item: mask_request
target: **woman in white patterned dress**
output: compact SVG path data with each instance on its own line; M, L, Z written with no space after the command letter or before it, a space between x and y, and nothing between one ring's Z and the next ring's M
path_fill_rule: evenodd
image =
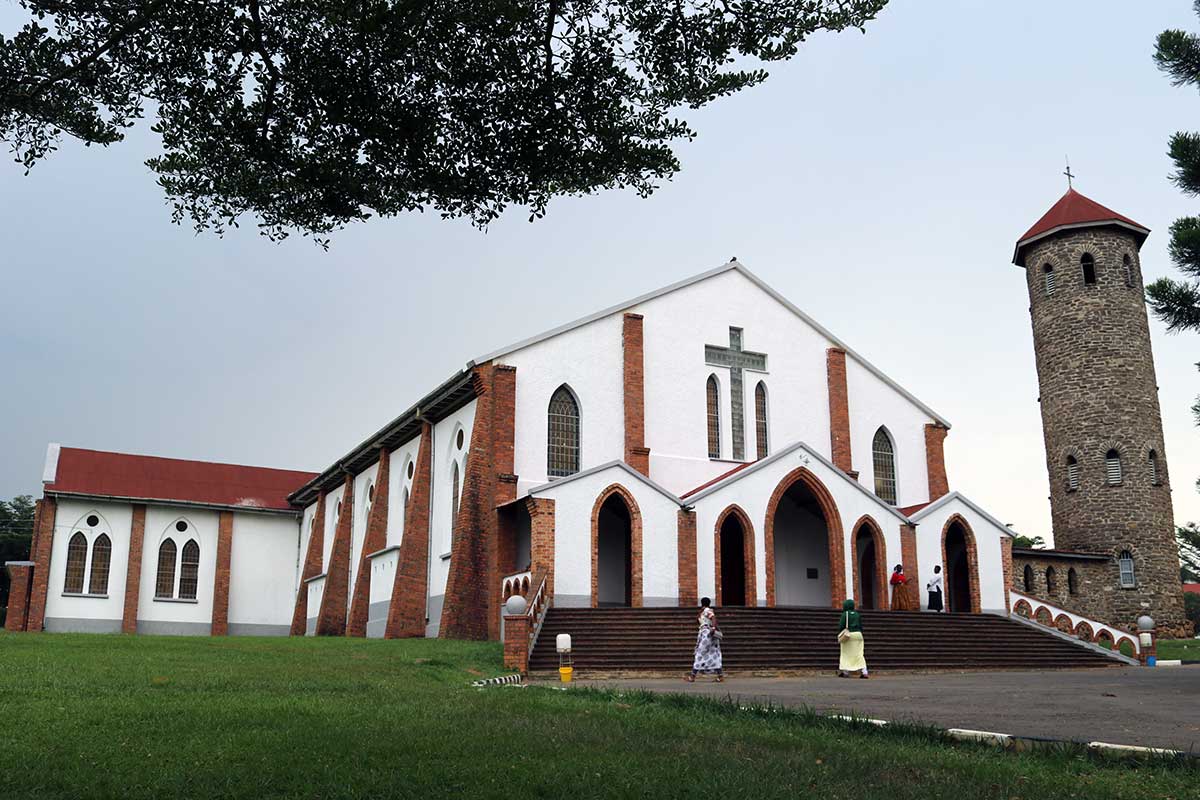
M709 598L705 597L701 601L702 609L698 619L699 628L691 673L684 679L692 683L699 672L715 673L717 682L723 682L721 637L716 617L711 607Z

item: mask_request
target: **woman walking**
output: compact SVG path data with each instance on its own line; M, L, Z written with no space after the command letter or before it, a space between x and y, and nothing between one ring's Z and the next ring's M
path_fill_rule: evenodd
M701 612L698 619L699 629L694 654L693 668L685 680L693 683L696 676L700 672L716 674L716 682L723 682L721 643L722 634L720 632L716 617L710 605L710 598L704 597L701 601Z
M943 577L941 573L941 566L939 565L934 567L934 575L927 584L928 598L928 611L939 612L943 611L942 588Z
M861 616L855 609L855 601L847 598L843 604L843 611L839 619L839 628L838 639L840 647L840 656L838 677L850 677L851 673L859 672L862 679L868 679L868 670L864 655L864 642L861 626Z

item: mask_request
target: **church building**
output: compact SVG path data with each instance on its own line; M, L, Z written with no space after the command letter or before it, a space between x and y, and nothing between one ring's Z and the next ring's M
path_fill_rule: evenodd
M92 451L50 445L30 562L9 562L14 597L6 625L12 630L398 637L502 638L505 600L517 593L535 608L691 606L706 595L722 606L838 606L849 596L866 609L890 607L889 573L897 563L918 587L941 565L949 611L1008 615L1021 584L1014 574L1013 531L950 485L942 453L950 422L736 261L478 357L318 474ZM1040 259L1067 227L1017 249ZM1160 430L1151 441L1165 476ZM1126 236L1102 226L1086 235ZM1117 251L1096 250L1105 264Z

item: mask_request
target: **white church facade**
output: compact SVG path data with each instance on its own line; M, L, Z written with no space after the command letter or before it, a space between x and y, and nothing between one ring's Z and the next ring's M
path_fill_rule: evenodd
M1008 613L1013 533L979 506L949 488L943 456L946 420L735 261L474 360L319 474L133 456L50 446L30 563L15 565L10 629L208 634L289 634L500 638L504 599L538 590L557 607L691 605L707 595L721 605L836 607L848 596L871 609L891 604L888 575L898 563L918 588L942 565L951 611Z

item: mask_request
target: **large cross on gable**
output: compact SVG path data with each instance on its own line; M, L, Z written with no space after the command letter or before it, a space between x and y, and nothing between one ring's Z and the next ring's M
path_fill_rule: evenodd
M766 354L743 350L743 328L730 326L729 331L729 347L705 344L705 362L709 365L730 369L731 407L731 425L733 448L732 456L734 460L745 460L743 370L748 369L766 372Z

